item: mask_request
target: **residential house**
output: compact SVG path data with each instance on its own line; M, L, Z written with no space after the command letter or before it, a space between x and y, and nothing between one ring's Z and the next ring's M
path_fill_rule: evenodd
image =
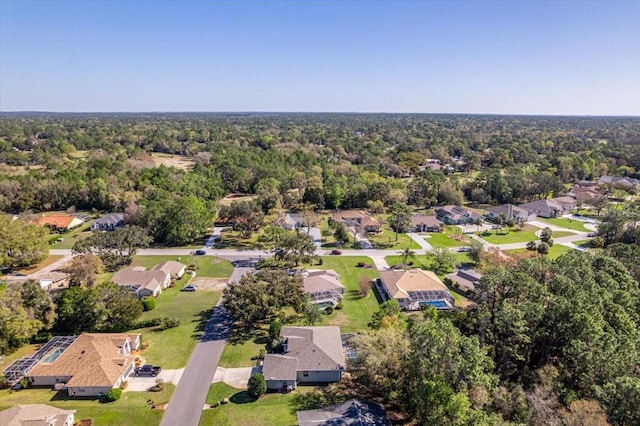
M0 425L7 426L73 426L75 420L74 417L75 410L66 410L43 404L20 404L12 407L0 412Z
M459 269L454 272L456 273L449 274L445 277L458 285L461 290L465 291L475 291L477 285L480 281L482 277L482 274L473 269Z
M420 213L414 213L411 218L411 228L413 232L440 232L444 224L438 220L435 215L427 215Z
M563 204L561 204L551 199L544 199L522 204L519 207L525 210L530 214L534 214L541 217L548 218L553 218L561 216L568 211Z
M575 209L577 205L576 200L576 199L570 196L559 196L561 197L557 197L550 199L553 201L560 205L561 205L565 212L568 212Z
M487 213L487 217L491 220L494 220L498 217L502 216L504 220L512 220L516 223L523 223L529 221L535 220L536 215L520 207L516 206L512 204L502 204L504 205L490 207L486 209Z
M176 280L181 278L184 274L186 270L186 265L183 264L177 261L168 261L155 265L152 270L157 271L161 271L169 275L171 280Z
M48 226L51 230L64 232L75 228L83 224L85 222L81 219L70 215L62 214L56 214L54 215L42 216L37 219L37 224L40 226Z
M434 272L417 269L412 269L408 270L389 270L381 271L379 281L382 292L385 299L397 299L402 309L411 310L418 310L420 306L427 305L433 306L437 309L452 309L454 306L454 299L446 287Z
M445 205L447 206L436 207L435 212L438 220L450 225L473 224L481 215L457 205Z
M143 267L135 267L120 270L113 275L112 280L115 284L125 287L135 293L136 297L140 299L146 296L156 297L166 288L170 286L171 282L171 275L161 270L147 270Z
M361 210L349 210L336 212L332 216L334 221L344 224L347 227L355 228L359 232L367 232L374 233L379 232L381 227L380 222L367 213Z
M326 426L349 425L391 426L384 407L380 404L356 399L351 400L324 408L313 410L297 411L298 424L301 426Z
M120 213L110 213L94 221L90 228L93 231L113 231L120 227L124 227L125 224L124 219L124 215Z
M632 189L640 189L640 180L635 178L627 177L605 176L601 176L598 182L601 185L609 185L627 190Z
M582 186L579 184L575 184L571 191L567 195L575 199L577 203L588 203L596 199L606 196L605 191L594 186Z
M267 388L271 390L288 390L296 388L299 383L330 383L340 381L345 367L345 362L341 336L339 327L335 326L327 327L283 327L280 333L284 350L282 354L266 354L263 364L263 374L266 380Z
M62 384L70 396L98 396L106 394L110 389L119 387L133 371L135 367L134 356L130 353L140 347L140 334L110 333L85 333L77 337L72 343L65 347L54 346L38 360L37 364L25 374L32 386L54 386Z
M47 291L50 291L56 288L61 288L67 286L69 282L69 274L65 272L59 271L52 271L48 273L37 277L37 279L41 288Z
M322 307L330 306L335 307L342 299L344 294L345 288L339 281L339 274L332 270L325 270L321 271L309 271L303 274L303 285L305 293L309 295L311 302Z
M293 230L297 228L306 227L304 220L303 215L299 213L287 213L283 218L278 221L279 225L288 230Z

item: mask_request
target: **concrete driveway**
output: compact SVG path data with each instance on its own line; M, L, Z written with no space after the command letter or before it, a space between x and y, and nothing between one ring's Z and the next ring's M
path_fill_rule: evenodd
M170 383L177 385L184 371L184 367L180 369L166 370L162 370L158 377L137 377L134 375L129 376L127 380L128 384L126 391L147 391L151 387L155 385L157 379L161 379L164 383Z
M247 389L248 382L252 374L256 372L260 372L260 367L225 368L218 366L213 378L212 383L223 382L228 385L238 389Z

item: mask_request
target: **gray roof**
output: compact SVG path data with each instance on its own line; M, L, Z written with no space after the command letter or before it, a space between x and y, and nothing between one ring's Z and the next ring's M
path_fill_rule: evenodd
M390 426L391 424L387 417L385 408L381 404L355 399L348 401L325 408L321 409L300 411L297 412L299 426Z
M262 370L265 380L296 380L298 368L297 369L298 361L296 357L274 354L269 354L265 356L263 363L263 370Z
M488 212L492 213L497 216L504 214L507 220L511 219L515 217L526 217L530 214L526 209L516 206L512 204L502 204L504 205L490 207L486 209Z
M460 286L470 290L474 290L476 285L482 278L482 274L477 271L473 269L458 269L455 273L449 274L446 277L457 283Z
M344 369L345 364L340 329L336 326L328 326L326 327L282 327L280 334L287 350L282 356L277 354L266 356L263 365L263 373L266 380L284 380L286 376L295 379L297 371L327 371Z
M177 261L165 261L153 267L153 270L163 271L165 274L169 274L176 275L180 271L187 267L183 264Z
M472 219L476 219L482 216L472 211L460 206L454 205L447 205L445 206L441 206L434 209L437 215L440 216L449 217L456 220L467 217Z
M630 187L635 186L640 184L640 180L634 178L626 177L607 176L603 176L599 179L599 183L604 184L610 183L611 184L618 185L626 187Z
M421 225L425 225L429 227L438 227L443 225L436 217L435 215L430 215L428 216L422 213L417 213L412 215L411 220L412 225L415 226Z
M93 223L98 224L107 224L116 225L120 223L123 223L124 219L124 217L122 213L110 213L98 219Z
M564 209L562 205L552 200L544 199L522 204L519 207L533 213L539 212L544 212L551 213L557 211L563 211Z
M142 287L153 291L162 285L166 278L167 273L160 270L150 270L128 269L117 271L111 280L117 285L135 288L136 287Z

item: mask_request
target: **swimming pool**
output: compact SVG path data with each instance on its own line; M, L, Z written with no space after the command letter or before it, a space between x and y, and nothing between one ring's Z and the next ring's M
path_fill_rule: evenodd
M437 301L424 301L420 302L420 305L427 305L432 306L436 308L448 308L448 304L444 301L440 300L435 300Z
M54 361L61 355L64 350L65 349L62 349L58 348L48 356L42 362L46 363L50 363Z

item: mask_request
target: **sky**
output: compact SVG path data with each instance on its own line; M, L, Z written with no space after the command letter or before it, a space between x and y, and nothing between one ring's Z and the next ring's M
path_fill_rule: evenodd
M246 1L92 0L56 1L0 0L0 111L115 112L186 111L381 112L583 115L640 115L640 0L618 1L362 1Z

